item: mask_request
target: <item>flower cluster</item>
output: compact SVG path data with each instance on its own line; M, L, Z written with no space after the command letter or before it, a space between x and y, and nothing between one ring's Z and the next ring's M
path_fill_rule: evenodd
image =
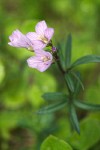
M55 52L56 51L56 47L53 46L51 40L52 37L54 33L54 29L52 28L48 28L46 23L45 21L42 21L38 22L35 28L35 32L30 32L25 35L20 32L19 30L15 30L12 34L13 35L9 36L10 42L8 43L10 46L17 47L27 48L29 50L35 52L35 56L29 58L27 61L29 67L35 68L41 72L45 71L52 63L53 61L53 57L52 52ZM47 46L51 46L51 52L45 51L44 52L44 48Z

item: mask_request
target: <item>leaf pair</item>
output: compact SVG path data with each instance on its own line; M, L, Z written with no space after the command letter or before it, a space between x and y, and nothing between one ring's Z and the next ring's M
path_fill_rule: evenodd
M62 93L54 92L56 93L45 93L43 96L43 98L47 101L56 101L56 103L50 104L49 105L42 108L37 112L39 114L52 113L60 109L61 109L66 106L68 102L68 98L67 95L66 95Z
M100 112L100 105L96 104L90 104L75 100L74 99L74 103L69 105L69 108L70 120L73 127L77 132L78 133L80 134L80 130L79 123L76 112L75 107L75 106L82 109L92 111L98 111L99 110Z
M95 111L100 110L100 105L91 104L87 104L83 102L75 100L76 99L73 99L73 103L71 103L71 101L68 97L68 96L62 93L56 92L54 93L45 93L43 96L43 97L45 100L50 102L54 101L56 102L40 109L37 113L39 114L43 114L52 113L63 108L67 105L69 109L69 115L71 123L73 127L77 132L78 133L80 134L80 130L79 123L76 111L76 107L86 110L88 110Z
M78 133L80 134L80 130L79 123L76 112L75 107L75 106L82 109L87 110L96 111L100 110L100 105L96 104L88 104L80 101L74 100L74 103L69 105L69 110L71 123L73 127L77 132Z
M74 69L73 68L78 66L79 65L90 63L96 63L100 62L100 56L92 55L90 55L84 56L76 60L75 62L71 63L71 59L72 47L72 37L70 33L67 38L66 45L65 44L65 48L63 51L61 45L59 44L58 48L59 52L58 50L59 54L59 56L61 64L62 67L65 72L68 70Z

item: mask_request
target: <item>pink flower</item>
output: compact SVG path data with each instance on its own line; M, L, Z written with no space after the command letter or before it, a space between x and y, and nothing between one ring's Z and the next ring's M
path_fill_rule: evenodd
M52 60L53 58L50 52L47 52L43 50L39 50L36 54L35 52L36 55L32 57L30 57L27 61L29 67L34 68L35 68L41 72L44 72L49 66L50 68L51 63L52 65Z
M26 35L34 45L34 47L33 45L34 50L41 49L45 47L46 47L46 46L50 41L54 33L54 29L52 28L48 28L46 22L45 21L41 21L38 23L37 24L35 28L35 31L37 32L30 32L26 34L28 35Z
M10 46L17 47L21 47L29 49L32 47L32 44L30 40L23 34L18 30L16 30L11 34L13 35L9 36L10 42L8 43Z

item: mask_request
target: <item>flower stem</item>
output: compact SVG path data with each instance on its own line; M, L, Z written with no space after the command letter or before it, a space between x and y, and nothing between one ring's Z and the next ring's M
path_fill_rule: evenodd
M57 60L58 59L57 64L59 68L59 69L61 72L63 76L68 90L70 102L72 101L73 94L69 87L68 86L68 85L65 79L65 75L67 72L68 71L64 71L62 67L58 58L57 54L56 55Z

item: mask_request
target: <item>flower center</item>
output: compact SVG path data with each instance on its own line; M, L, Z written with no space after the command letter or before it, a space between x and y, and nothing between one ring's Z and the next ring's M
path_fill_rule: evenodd
M49 58L51 57L45 56L41 57L42 61L45 62L51 59Z
M39 39L46 44L48 43L48 39L44 36L40 36Z
M28 48L29 51L33 51L33 49L31 46L29 47Z

